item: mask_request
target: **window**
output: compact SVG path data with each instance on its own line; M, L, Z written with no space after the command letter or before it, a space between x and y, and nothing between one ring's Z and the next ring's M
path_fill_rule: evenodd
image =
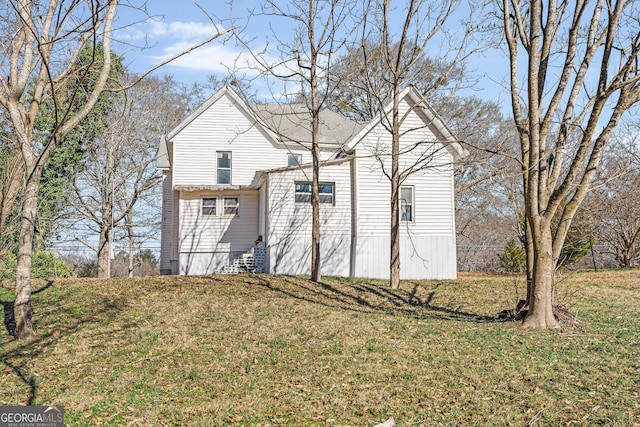
M216 216L217 198L203 198L202 201L202 215L209 215Z
M221 212L222 215L229 216L237 216L239 211L239 197L227 197L221 198L221 210L217 210L218 204L218 198L214 197L208 198L202 198L202 215L207 216L214 216L221 215L217 212Z
M311 203L311 182L295 182L295 203ZM328 204L334 204L334 183L319 183L319 203Z
M217 154L217 184L231 184L231 152L222 152L218 151Z
M302 154L297 154L289 153L288 156L288 161L287 166L297 166L301 164L302 162Z
M224 215L229 215L238 216L239 200L237 197L226 197L222 200L224 200Z
M311 183L305 183L295 182L295 203L309 203L311 200Z
M413 198L414 188L409 186L400 187L400 213L401 221L408 222L414 222L414 212L413 205L414 207L414 202Z

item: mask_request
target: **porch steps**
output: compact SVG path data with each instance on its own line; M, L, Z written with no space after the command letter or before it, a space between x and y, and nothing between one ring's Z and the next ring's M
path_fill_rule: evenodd
M264 242L261 242L248 252L232 260L230 264L224 267L220 273L225 274L256 273L265 273L266 249Z

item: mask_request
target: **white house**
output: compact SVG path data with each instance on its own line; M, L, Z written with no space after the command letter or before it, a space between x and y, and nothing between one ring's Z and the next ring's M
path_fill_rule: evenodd
M311 166L309 118L307 109L297 105L247 105L230 87L224 87L162 139L156 164L163 172L162 236L160 269L163 274L197 275L239 271L247 263L251 270L276 274L310 274L311 214L310 194ZM321 113L320 146L322 164L320 172L321 242L321 274L375 278L389 278L390 226L390 182L386 175L390 164L390 134L385 128L384 115L363 126L328 110ZM452 163L464 152L437 115L412 87L402 92L402 126L400 170L408 173L401 186L401 279L452 279L456 277L456 252Z

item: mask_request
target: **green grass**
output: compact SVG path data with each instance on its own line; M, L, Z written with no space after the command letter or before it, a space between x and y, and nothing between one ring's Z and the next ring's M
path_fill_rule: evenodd
M255 275L104 280L68 279L34 291L33 302L37 339L28 343L15 342L4 330L0 342L0 403L6 405L63 405L68 425L159 425L273 425L364 426L382 422L392 415L400 426L524 426L577 425L640 426L640 270L573 274L562 281L557 294L584 323L557 331L521 331L515 323L496 322L496 313L516 304L514 281L506 276L462 275L458 281L403 282L401 290L390 290L383 282L327 278L318 285L300 277ZM0 297L4 304L11 303L12 293L3 290Z

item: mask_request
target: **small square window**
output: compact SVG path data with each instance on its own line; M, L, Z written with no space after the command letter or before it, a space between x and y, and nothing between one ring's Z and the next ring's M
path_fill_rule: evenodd
M217 202L217 198L203 198L202 201L202 215L213 216L217 215L216 214Z
M302 164L302 154L297 154L289 153L288 156L288 161L287 166L291 167L292 166L297 166L301 164Z
M224 215L234 216L238 216L239 200L237 197L225 197L224 200Z

